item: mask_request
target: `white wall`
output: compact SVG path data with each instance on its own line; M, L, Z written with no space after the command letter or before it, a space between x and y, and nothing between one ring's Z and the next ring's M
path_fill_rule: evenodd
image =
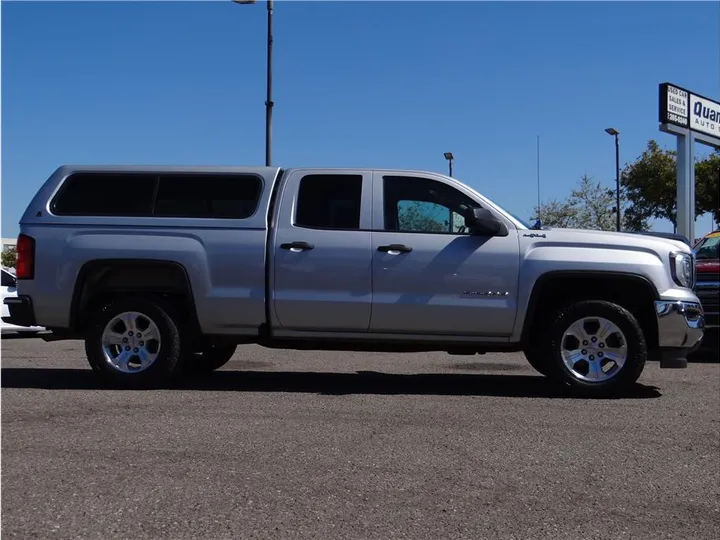
M2 238L2 250L4 250L9 247L13 247L16 246L16 239L14 238Z

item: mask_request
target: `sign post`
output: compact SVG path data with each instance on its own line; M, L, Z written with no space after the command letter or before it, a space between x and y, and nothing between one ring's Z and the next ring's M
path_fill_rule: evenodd
M695 186L694 143L698 142L720 150L720 102L698 95L671 83L661 83L659 87L659 119L661 131L675 135L677 140L677 232L685 236L690 242L694 242L695 208Z

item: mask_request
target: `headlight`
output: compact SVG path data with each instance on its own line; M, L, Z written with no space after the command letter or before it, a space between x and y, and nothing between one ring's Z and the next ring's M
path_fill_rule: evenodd
M692 289L694 286L694 260L692 254L678 252L670 253L670 267L673 280L680 286Z

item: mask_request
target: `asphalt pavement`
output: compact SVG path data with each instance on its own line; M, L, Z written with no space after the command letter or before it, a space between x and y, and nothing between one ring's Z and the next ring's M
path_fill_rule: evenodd
M98 386L86 363L80 341L47 343L37 339L2 339L2 536L8 538L337 539L617 539L630 538L717 539L720 535L720 362L693 363L687 370L661 370L656 362L648 365L638 385L621 399L576 399L556 392L517 355L452 356L444 354L379 354L272 351L253 346L241 347L231 362L219 372L160 391L116 391Z

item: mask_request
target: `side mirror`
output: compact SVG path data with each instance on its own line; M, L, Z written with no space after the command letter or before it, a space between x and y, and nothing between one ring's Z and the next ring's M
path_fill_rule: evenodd
M467 211L465 218L465 225L472 236L507 236L509 233L506 225L493 216L491 212L484 208L473 208Z

